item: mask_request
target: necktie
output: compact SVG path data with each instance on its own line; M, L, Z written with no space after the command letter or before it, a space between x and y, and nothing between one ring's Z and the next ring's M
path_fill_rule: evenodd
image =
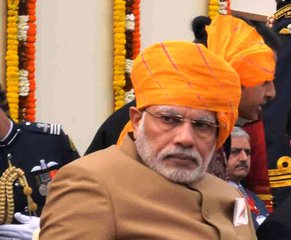
M242 185L240 184L238 184L237 187L242 194L247 198L248 198L248 195L246 191Z

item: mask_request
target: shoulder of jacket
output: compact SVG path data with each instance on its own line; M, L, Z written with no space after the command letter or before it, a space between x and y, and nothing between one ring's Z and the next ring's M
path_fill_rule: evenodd
M43 133L53 135L61 135L62 131L62 127L61 124L48 123L36 122L23 122L19 124L21 125L20 126L27 131L39 133Z
M228 196L228 197L232 198L233 197L240 197L240 194L238 190L227 182L209 173L205 173L204 177L199 180L192 185L195 189L199 190L199 191L209 195L209 196L216 195L222 197L226 196L226 192Z

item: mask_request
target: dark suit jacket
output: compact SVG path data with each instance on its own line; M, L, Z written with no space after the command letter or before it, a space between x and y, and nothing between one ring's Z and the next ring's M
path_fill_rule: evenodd
M259 228L257 231L258 239L261 240L290 240L291 238L291 197L289 197L286 201L277 208L275 209L273 213L269 215Z
M254 203L256 207L259 211L259 215L265 216L266 217L268 216L268 212L266 208L265 203L260 199L259 198L256 194L251 191L247 189L246 190L246 191L248 195L252 200L253 198ZM251 212L253 221L254 223L255 229L258 229L259 225L259 224L256 220L258 215L253 212Z

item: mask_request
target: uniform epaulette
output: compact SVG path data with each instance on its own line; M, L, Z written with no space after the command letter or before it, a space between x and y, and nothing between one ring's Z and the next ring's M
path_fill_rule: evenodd
M30 131L42 133L45 133L53 135L60 135L61 133L62 128L61 124L46 123L38 122L24 122L19 124L27 130Z

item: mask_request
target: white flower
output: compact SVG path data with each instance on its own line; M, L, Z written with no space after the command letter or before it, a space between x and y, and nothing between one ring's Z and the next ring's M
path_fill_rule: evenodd
M127 73L131 73L133 62L134 61L130 59L126 59L125 62L125 72Z
M18 82L19 90L19 95L22 96L27 96L29 95L30 85L28 78L28 71L23 69L20 69L19 72L19 84Z
M127 14L126 17L126 30L130 30L133 31L135 28L135 18L134 14Z
M25 15L22 15L18 16L18 40L21 41L26 41L27 37L27 32L29 28L28 24L27 23L29 18L27 18L29 17Z
M19 22L28 22L29 18L29 16L27 15L19 15L18 18Z

